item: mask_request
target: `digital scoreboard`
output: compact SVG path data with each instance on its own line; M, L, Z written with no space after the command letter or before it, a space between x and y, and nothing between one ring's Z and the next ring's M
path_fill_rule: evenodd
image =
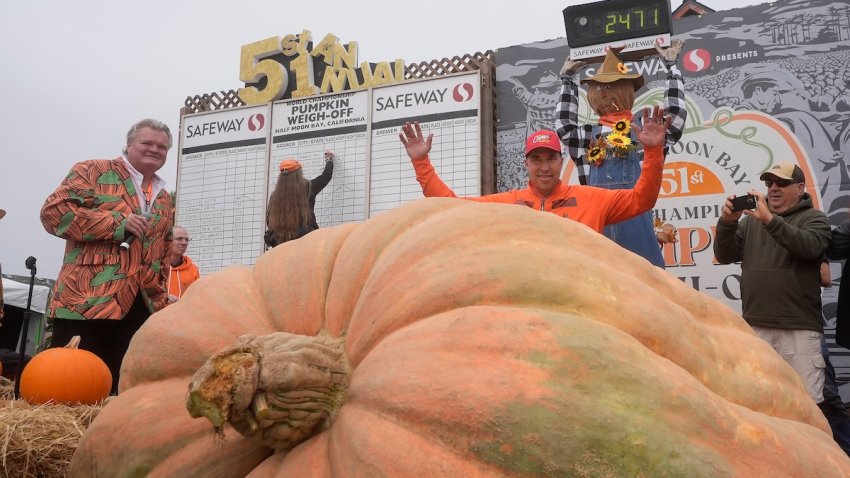
M563 10L564 20L571 59L590 61L603 59L608 48L612 46L626 46L622 51L624 57L636 59L655 52L655 46L670 46L671 13L669 0L605 0L596 2L568 7Z

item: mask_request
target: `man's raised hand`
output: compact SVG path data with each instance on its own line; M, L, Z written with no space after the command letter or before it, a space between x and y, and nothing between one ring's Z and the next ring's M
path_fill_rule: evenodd
M425 138L418 122L411 123L407 122L402 127L402 133L399 134L399 138L406 149L408 156L413 160L425 158L430 151L432 145L433 133L429 134L427 138Z
M656 146L663 145L666 138L666 133L671 124L673 119L671 115L663 116L664 112L660 106L656 105L650 113L650 108L644 108L642 120L643 127L641 128L635 124L632 125L636 132L638 140L645 146Z

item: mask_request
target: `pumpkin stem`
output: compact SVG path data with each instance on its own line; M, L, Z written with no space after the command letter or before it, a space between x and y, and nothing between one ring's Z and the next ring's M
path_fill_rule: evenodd
M194 374L187 398L187 408L193 417L207 417L219 433L227 422L238 432L265 446L280 450L288 450L330 425L344 402L350 371L343 349L343 340L326 336L307 336L279 332L259 337L245 335L233 346L214 355Z
M81 337L79 336L73 336L71 340L69 342L64 348L78 349L81 341Z

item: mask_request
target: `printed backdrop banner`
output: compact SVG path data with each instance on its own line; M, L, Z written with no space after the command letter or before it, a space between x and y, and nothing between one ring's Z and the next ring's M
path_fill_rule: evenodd
M715 262L713 251L715 228L725 196L766 189L758 175L779 161L794 161L806 174L806 186L817 207L827 212L834 227L846 218L850 199L850 178L847 165L850 160L850 89L850 5L846 2L789 0L674 20L672 37L686 41L677 65L684 75L688 116L682 140L672 147L666 161L661 191L654 214L679 228L680 242L666 245L663 251L668 271L698 290L715 297L740 312L740 264L722 265ZM561 85L558 73L570 51L564 38L500 49L497 53L498 132L496 150L497 190L503 191L523 186L528 181L522 164L524 138L535 129L554 129L554 117ZM831 264L833 286L823 290L823 308L827 337L845 401L850 399L850 351L833 343L840 263ZM643 74L647 85L637 93L634 112L663 101L667 69L656 55L640 62L625 62L630 71ZM597 122L580 88L579 123ZM578 183L570 164L566 166L565 181ZM582 77L594 74L596 64L581 71Z

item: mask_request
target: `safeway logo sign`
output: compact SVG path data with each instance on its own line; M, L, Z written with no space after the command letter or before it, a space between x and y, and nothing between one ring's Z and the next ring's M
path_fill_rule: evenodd
M463 83L455 86L452 94L454 101L459 103L469 101L473 98L474 93L474 89L471 83Z
M695 73L707 70L711 65L711 60L712 56L710 52L704 49L694 49L694 50L687 51L683 57L683 66L686 71L693 73Z
M248 127L250 131L255 131L262 130L265 123L265 119L263 114L258 113L250 116L248 122Z

